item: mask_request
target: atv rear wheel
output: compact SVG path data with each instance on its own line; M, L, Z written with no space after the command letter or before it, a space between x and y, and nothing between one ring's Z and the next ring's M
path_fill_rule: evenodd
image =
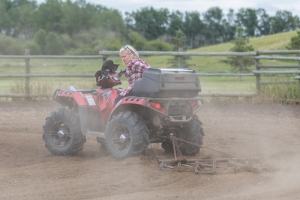
M106 148L109 154L116 159L120 160L133 155L138 154L144 153L149 143L149 136L147 127L144 122L137 114L133 112L128 111L126 112L122 112L115 116L113 118L107 125L105 142Z
M61 108L50 115L46 120L44 127L43 139L45 143L46 148L54 155L65 156L72 156L76 154L83 149L83 146L86 141L86 136L82 135L78 116L73 111Z
M198 146L188 143L180 141L177 141L177 146L178 144L179 149L183 155L194 155L200 151L200 147L199 146L203 144L203 138L204 134L202 126L202 123L199 121L197 116L195 115L192 121L189 122L183 125L184 127L181 131L186 135L179 134L181 135L176 134L175 136L179 138L198 145ZM172 141L165 141L164 143L163 141L161 147L164 149L165 153L174 153Z
M193 155L197 154L200 150L200 145L204 144L203 143L203 138L204 134L201 121L199 121L198 117L195 115L192 121L186 124L184 124L184 128L186 131L186 136L185 140L189 141L189 142L197 144L198 146L188 143L183 143L181 147L180 146L180 151L181 151L183 155Z

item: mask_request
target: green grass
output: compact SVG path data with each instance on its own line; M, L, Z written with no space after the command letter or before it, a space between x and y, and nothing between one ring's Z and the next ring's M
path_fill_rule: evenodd
M286 102L296 101L300 98L299 91L299 84L291 83L287 83L289 84L277 84L265 85L261 87L261 95L260 95L262 99L268 99L275 102L277 101L281 101L283 102L288 101Z
M30 73L35 74L93 74L102 67L102 59L30 59ZM255 92L255 76L251 77L243 77L241 81L238 77L200 77L202 89L202 92L231 93L246 93ZM95 81L95 77L91 78L34 78L30 79L30 89L33 94L52 94L56 88L67 89L71 84L76 88L96 88ZM231 73L231 67L221 61L227 58L223 56L194 56L188 61L189 67L201 73ZM254 38L250 38L250 44L256 50L284 50L292 37L297 35L296 31ZM24 59L0 59L0 74L25 74L25 63ZM9 93L24 94L24 78L0 78L1 84L0 93ZM168 60L173 58L170 56L145 56L144 58L153 68L168 68L170 65ZM203 47L196 49L190 50L190 52L229 52L234 44L229 42L221 44ZM297 61L286 61L262 60L261 63L266 64L297 64ZM115 63L120 64L119 70L126 67L119 57L110 57L107 59L112 59ZM118 87L126 88L128 85L127 81L123 76L122 81L123 84ZM252 65L251 70L256 68ZM294 88L290 91L296 91Z
M200 77L201 86L203 94L204 93L255 93L255 77L243 77L240 81L239 77Z

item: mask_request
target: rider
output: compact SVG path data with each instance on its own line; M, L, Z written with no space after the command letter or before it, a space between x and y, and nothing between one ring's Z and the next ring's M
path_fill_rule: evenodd
M142 59L140 58L138 53L135 48L129 45L125 45L120 49L119 54L123 62L123 63L127 65L125 75L127 78L129 85L128 89L122 90L120 91L119 96L115 99L115 104L121 99L126 96L128 96L132 95L132 90L135 81L141 79L143 73L146 69L150 68L150 65Z

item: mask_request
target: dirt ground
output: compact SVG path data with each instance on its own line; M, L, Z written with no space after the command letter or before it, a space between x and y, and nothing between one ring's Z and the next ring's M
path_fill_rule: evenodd
M53 111L61 106L55 102L30 102L6 103L0 102L0 199L22 199L35 200L70 199L74 200L93 199L206 199L214 200L218 199L244 200L251 199L300 199L300 107L292 106L240 103L220 103L206 102L198 114L202 122L205 133L204 146L196 157L201 158L222 158L230 156L219 152L230 154L236 158L258 158L262 160L261 164L256 165L251 168L246 166L238 167L229 166L223 171L213 174L195 174L193 168L185 168L180 173L176 170L161 170L157 159L172 158L172 155L166 155L158 145L150 145L145 155L118 161L107 155L93 137L88 137L83 150L77 156L69 157L52 156L45 147L42 138L42 128L45 122L45 118Z

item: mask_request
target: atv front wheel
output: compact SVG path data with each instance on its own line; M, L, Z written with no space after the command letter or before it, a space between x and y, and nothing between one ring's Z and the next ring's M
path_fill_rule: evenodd
M116 159L120 160L133 155L138 154L144 153L149 143L149 136L147 127L141 118L137 114L133 112L128 111L126 112L122 112L115 116L113 118L107 125L105 142L106 148L109 154Z
M86 136L82 135L80 126L79 119L73 111L62 108L52 113L47 119L43 127L44 131L43 135L43 139L45 143L46 148L54 155L65 156L72 156L76 154L83 149L83 146L86 141Z

